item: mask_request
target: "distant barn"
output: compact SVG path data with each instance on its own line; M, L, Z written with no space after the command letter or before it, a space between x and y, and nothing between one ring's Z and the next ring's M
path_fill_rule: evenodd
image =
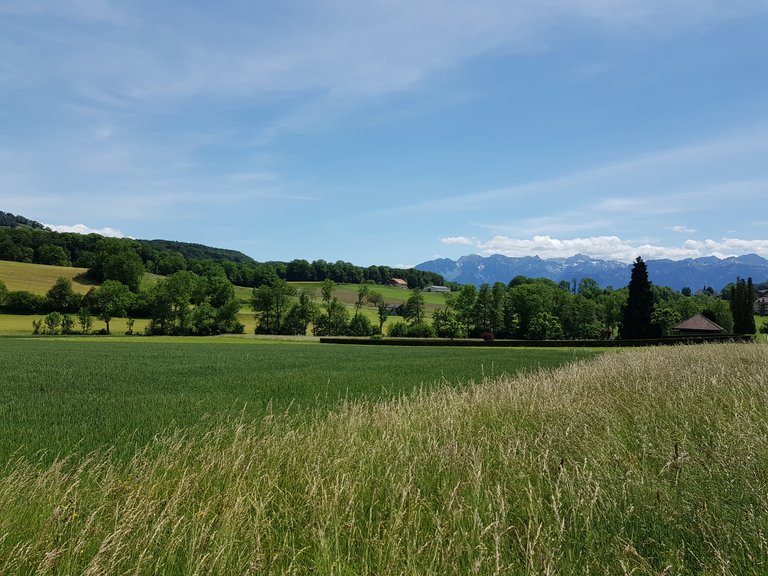
M443 286L431 285L432 286L428 286L423 289L424 292L439 293L449 293L451 288Z
M400 288L407 289L408 287L408 283L404 280L400 278L392 278L389 283L392 286Z
M711 320L700 314L696 314L690 318L674 326L674 330L681 335L691 335L696 334L700 335L709 334L720 334L724 332L723 328Z

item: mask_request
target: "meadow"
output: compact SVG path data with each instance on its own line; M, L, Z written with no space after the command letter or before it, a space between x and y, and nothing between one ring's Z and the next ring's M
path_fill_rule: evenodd
M768 565L768 389L765 385L768 347L752 343L611 351L557 368L490 377L469 387L440 386L397 397L388 394L338 403L309 417L289 410L193 424L163 432L127 462L99 450L73 465L61 461L48 465L22 458L8 460L0 476L0 574L34 574L436 574L764 574ZM18 346L51 345L51 353L64 343L33 341ZM194 369L183 378L195 381Z
M58 278L63 277L71 280L74 292L85 294L96 284L86 277L87 268L66 267L5 261L0 260L0 278L5 284L9 291L24 290L43 295L51 288Z
M4 366L0 391L0 463L15 454L50 462L55 458L81 454L109 446L116 458L127 458L163 430L239 414L259 419L268 413L308 413L328 410L346 401L391 399L421 389L445 386L464 386L490 376L554 366L594 354L586 350L554 350L428 349L424 350L355 346L337 346L246 337L199 338L46 336L25 338L0 338L0 365Z

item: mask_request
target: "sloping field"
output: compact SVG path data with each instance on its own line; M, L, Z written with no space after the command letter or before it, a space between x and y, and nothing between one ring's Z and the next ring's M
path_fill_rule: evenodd
M65 267L4 261L0 261L0 278L6 285L9 291L25 290L42 295L46 294L59 277L69 278L73 284L73 290L81 294L87 293L94 285L92 281L84 276L88 269L83 268Z
M442 389L386 402L352 402L308 421L277 413L253 422L237 418L213 428L197 426L161 435L141 454L125 465L97 453L74 470L58 464L42 468L22 460L6 465L0 483L0 573L329 574L764 574L768 561L768 398L768 346L749 344L621 350L560 369L501 378L465 389Z
M6 285L9 291L24 290L38 294L45 295L58 278L63 277L72 280L74 292L85 294L98 283L86 276L87 268L66 267L5 261L0 260L0 278ZM145 273L142 282L142 287L147 288L153 285L162 277L151 273Z

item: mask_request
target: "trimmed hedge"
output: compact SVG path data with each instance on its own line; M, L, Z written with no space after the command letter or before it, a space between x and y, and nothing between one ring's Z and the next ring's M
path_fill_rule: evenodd
M742 335L729 334L725 335L678 336L654 339L608 340L497 340L426 338L377 338L373 339L361 337L321 337L319 342L329 344L389 345L394 346L434 346L483 347L628 347L712 343L739 342L755 342L755 335Z

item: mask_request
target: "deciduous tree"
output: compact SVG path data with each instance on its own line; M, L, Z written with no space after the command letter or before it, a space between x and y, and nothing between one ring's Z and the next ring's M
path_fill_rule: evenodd
M82 297L74 292L70 278L59 277L54 284L48 291L46 295L46 304L50 310L62 312L73 312L78 310L82 301Z
M423 293L418 289L414 289L410 291L409 296L403 307L403 317L412 324L422 323L424 317L424 313L425 301Z
M80 324L81 328L83 334L88 334L92 328L93 322L93 318L89 308L83 306L78 312L78 323Z
M62 316L59 312L54 311L46 315L44 321L48 329L48 334L55 334L56 330L61 324Z
M389 315L389 306L386 302L382 294L378 292L371 291L368 296L368 302L374 305L377 310L377 315L379 322L379 333L383 333L383 326Z
M562 337L563 332L560 320L548 311L538 313L531 319L528 332L528 336L532 339L540 340L555 339Z
M105 322L107 335L110 333L110 321L115 317L125 316L127 307L131 304L131 293L128 287L120 282L115 280L107 280L99 287L93 290L89 299L99 319Z

